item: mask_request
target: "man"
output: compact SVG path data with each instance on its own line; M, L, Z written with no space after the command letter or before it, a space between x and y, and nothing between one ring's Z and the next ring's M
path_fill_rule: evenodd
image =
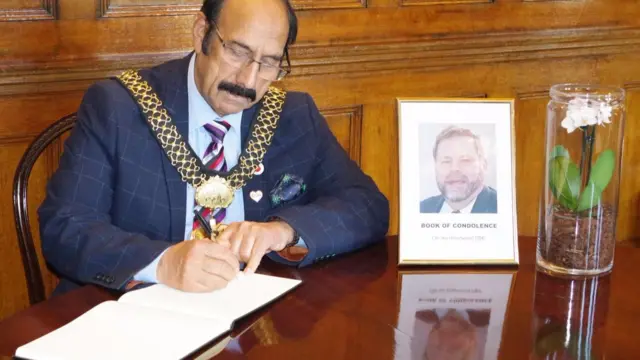
M485 174L487 167L487 162L484 150L479 137L468 129L452 126L445 129L437 136L433 151L433 155L435 166L436 181L441 194L423 200L420 204L420 213L497 213L497 195L495 189L484 185Z
M297 21L292 8L286 0L206 0L193 25L194 52L190 56L138 72L162 103L147 95L140 104L134 95L144 87L125 85L136 76L101 81L89 88L78 111L78 122L66 144L59 168L50 181L46 198L39 210L43 254L62 279L55 293L61 293L88 282L123 291L140 284L159 283L185 291L202 292L222 288L236 276L243 262L248 273L256 270L264 255L283 264L304 266L364 247L383 238L388 228L389 204L373 182L348 157L331 132L309 95L290 91L282 104L275 92L267 92L272 81L280 79L288 70L288 47L296 41ZM261 162L247 172L246 162L239 156L259 158ZM190 174L201 174L214 183L197 183ZM150 126L162 116L169 116L172 121ZM231 202L213 206L210 201L230 198ZM179 167L203 164L191 173ZM154 107L157 111L143 112L146 106ZM170 131L173 125L183 140ZM193 157L184 154L189 147ZM182 152L173 147L182 145Z

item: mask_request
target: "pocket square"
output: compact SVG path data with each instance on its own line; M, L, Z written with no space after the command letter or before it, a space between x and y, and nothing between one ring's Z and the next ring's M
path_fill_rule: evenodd
M306 185L301 177L291 174L284 174L278 181L270 192L270 201L273 207L280 206L297 198L306 191Z

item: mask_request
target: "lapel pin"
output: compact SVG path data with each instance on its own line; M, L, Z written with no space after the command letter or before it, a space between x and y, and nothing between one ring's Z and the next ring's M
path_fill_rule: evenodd
M258 202L260 201L263 195L262 191L258 190L256 191L251 191L250 194L250 198L257 203Z
M255 175L261 175L264 171L264 165L261 163L257 165L255 171Z

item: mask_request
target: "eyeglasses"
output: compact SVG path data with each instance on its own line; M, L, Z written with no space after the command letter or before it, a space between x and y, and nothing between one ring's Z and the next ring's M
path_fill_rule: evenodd
M285 47L284 56L287 64L287 68L280 67L282 60L278 61L274 59L265 61L260 61L253 58L253 52L244 47L234 43L226 42L222 37L216 25L213 24L216 34L223 47L223 59L236 68L244 68L254 62L258 63L259 67L258 72L258 76L266 80L273 81L280 81L291 72L288 51Z

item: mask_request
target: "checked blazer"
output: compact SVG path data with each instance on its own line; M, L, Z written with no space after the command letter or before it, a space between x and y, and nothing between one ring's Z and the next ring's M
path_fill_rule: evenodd
M128 91L114 78L95 83L88 89L79 107L77 124L65 144L59 167L48 183L46 197L38 210L43 255L62 279L55 293L62 293L81 284L92 283L115 289L123 289L125 284L169 246L184 240L185 225L186 185L167 158ZM304 240L310 251L301 263L292 263L275 253L267 254L275 261L291 265L306 266L335 255L356 250L383 239L388 229L389 207L387 200L369 176L363 173L338 143L310 96L300 92L288 92L279 125L263 161L265 172L252 178L244 188L245 221L262 221L275 215L288 222ZM189 56L139 71L159 95L185 141L188 135L188 105L187 80ZM299 196L276 206L271 204L268 194L285 174L294 175L303 179L307 189ZM252 121L258 111L255 105L243 112L241 137L244 145ZM258 203L250 199L250 192L260 190L264 195Z

